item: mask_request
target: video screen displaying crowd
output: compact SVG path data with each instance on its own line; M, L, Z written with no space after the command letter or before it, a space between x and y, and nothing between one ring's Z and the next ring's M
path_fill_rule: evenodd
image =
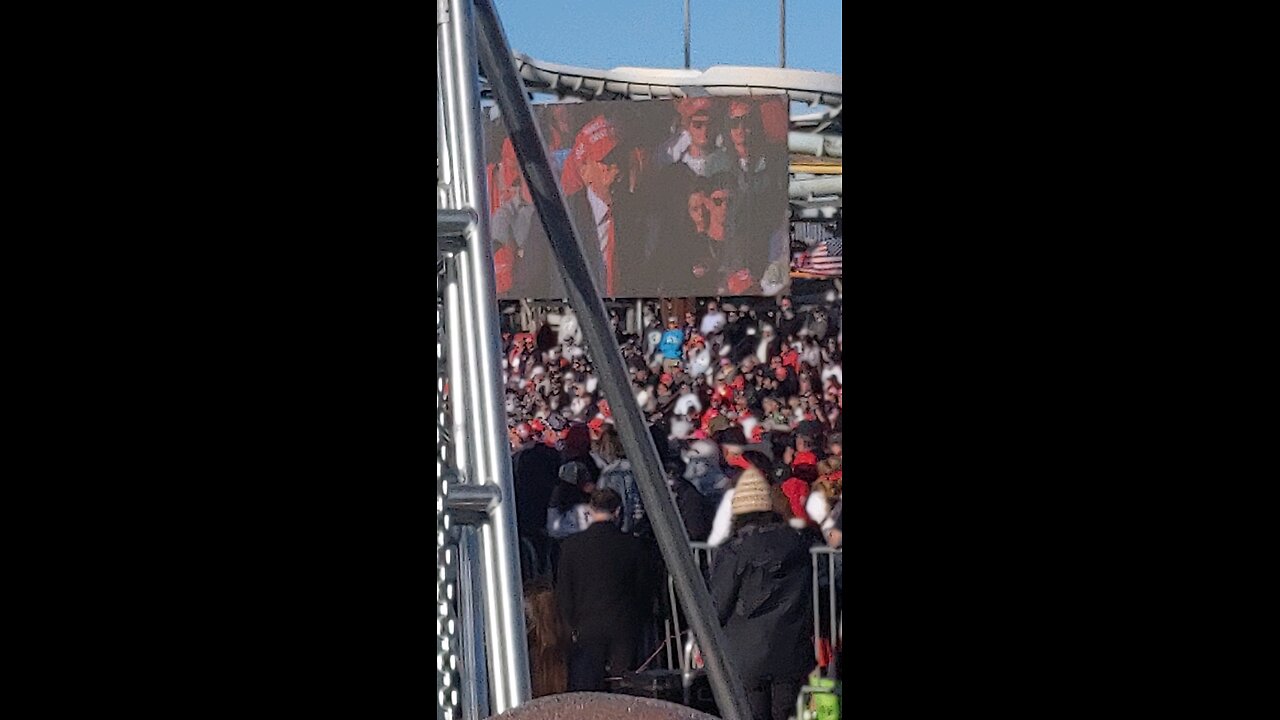
M706 301L680 316L661 316L653 304L645 308L642 332L626 333L627 322L613 313L614 331L631 375L631 387L660 454L668 485L691 541L708 543L716 554L707 580L757 718L793 711L796 694L815 664L810 548L817 545L842 546L842 331L838 307L796 307L785 297L754 300L753 306ZM662 642L649 631L662 613L663 570L635 478L574 319L567 314L555 330L546 324L535 332L504 334L504 366L518 531L520 535L535 696L567 691L607 689L605 680L645 666Z

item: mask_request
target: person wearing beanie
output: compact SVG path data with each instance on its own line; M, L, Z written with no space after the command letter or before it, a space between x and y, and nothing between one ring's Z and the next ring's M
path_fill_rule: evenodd
M768 482L761 471L753 467L746 470L741 476L730 501L731 513L735 518L754 513L773 513L773 505L770 495Z
M760 501L756 494L763 492L764 503L762 512L771 513L781 518L783 512L789 513L789 502L769 480L772 470L772 464L764 453L754 450L744 450L735 455L735 462L743 469L735 485L724 492L714 518L711 533L707 540L709 545L717 547L729 540L733 534L735 517L754 511L743 508L758 508ZM743 491L743 483L748 481L745 492L750 496L745 500L739 500L739 493Z
M814 532L801 532L782 523L773 506L765 473L753 466L743 472L730 501L733 528L731 538L715 553L709 586L726 639L727 651L744 683L755 720L780 720L789 718L804 678L814 665L810 548L822 540Z

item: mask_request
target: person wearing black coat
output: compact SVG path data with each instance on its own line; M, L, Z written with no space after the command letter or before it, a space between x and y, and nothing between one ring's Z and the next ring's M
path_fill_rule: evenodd
M768 486L760 471L746 471L738 483L731 505L734 517L734 534L715 556L710 585L719 620L725 632L729 656L742 679L755 720L786 720L792 713L805 676L817 665L813 645L812 590L812 570L809 549L819 538L785 525L772 509Z
M684 476L685 470L684 463L677 459L666 459L664 463L664 469L680 515L690 541L697 542L705 542L711 533L716 505L705 496Z
M539 565L546 564L549 548L546 530L546 511L555 488L559 482L558 473L562 461L561 454L555 449L535 440L518 451L513 458L513 486L517 519L517 531L520 538L527 540L533 547ZM533 575L536 568L524 568Z
M561 547L556 597L572 636L569 673L570 692L603 690L607 671L616 676L633 668L638 639L659 587L662 566L643 540L622 533L617 524L622 499L612 489L601 489L592 494L590 505L592 524L586 529L564 540Z

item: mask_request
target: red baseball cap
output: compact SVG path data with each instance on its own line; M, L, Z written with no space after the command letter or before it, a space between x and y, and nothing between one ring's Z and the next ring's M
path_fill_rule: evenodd
M690 117L701 114L707 114L711 106L711 99L707 97L693 97L691 98L684 98L677 103L677 112L684 117Z
M582 127L576 136L570 157L565 162L561 180L562 189L566 195L572 195L578 192L585 186L578 170L580 164L588 160L603 160L617 144L616 132L613 126L603 115L599 115Z

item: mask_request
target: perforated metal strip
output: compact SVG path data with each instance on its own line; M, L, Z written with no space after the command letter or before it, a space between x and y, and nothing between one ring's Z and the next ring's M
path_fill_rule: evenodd
M459 552L450 532L450 521L444 510L444 500L448 490L444 479L452 468L453 449L450 440L450 421L447 392L448 368L445 316L442 300L445 282L444 263L438 263L436 308L437 322L437 471L436 517L437 562L436 625L437 647L437 720L457 720L460 716L459 664L458 563Z

